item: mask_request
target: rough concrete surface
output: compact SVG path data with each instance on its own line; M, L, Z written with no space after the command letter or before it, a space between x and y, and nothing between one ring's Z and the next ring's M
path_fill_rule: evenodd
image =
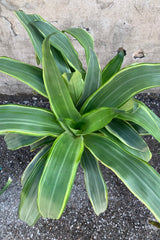
M59 220L55 220L40 219L36 225L32 227L29 227L24 223L18 219L18 207L21 188L20 183L20 177L26 166L33 157L35 153L30 153L29 148L25 148L15 151L8 151L1 135L0 142L0 166L2 169L0 172L0 190L3 187L8 177L11 176L13 181L9 188L4 194L0 196L0 239L3 240L73 240L129 240L160 240L160 230L159 230L148 223L149 219L154 220L153 216L141 202L135 198L115 175L109 170L101 165L101 167L104 178L108 187L109 197L109 203L108 208L105 213L101 214L100 216L96 216L92 208L87 196L84 184L84 178L82 169L79 167L69 201L65 210L62 216ZM46 99L33 96L29 96L25 95L16 97L17 96L8 96L0 95L0 104L10 103L14 103L37 106L49 108ZM139 95L138 99L144 101L154 112L160 116L159 110L160 106L160 94L147 94ZM160 151L160 144L151 137L147 137L146 139L153 154L153 157L150 163L160 174L160 164L158 152Z
M20 9L29 14L35 13L39 14L45 19L53 24L60 29L65 29L71 27L80 27L86 30L93 35L95 42L95 50L98 56L102 69L108 61L115 55L118 48L123 46L127 52L127 56L124 61L124 66L133 62L160 62L160 40L160 33L159 29L160 19L160 4L159 0L134 0L130 1L122 0L118 1L114 0L78 0L24 0L0 0L0 55L8 56L28 63L35 64L33 47L32 47L27 34L22 26L16 18L13 11ZM0 93L4 94L27 93L32 93L31 89L6 76L1 74L0 77ZM84 53L81 47L74 41L73 41L78 51L84 65L85 66Z

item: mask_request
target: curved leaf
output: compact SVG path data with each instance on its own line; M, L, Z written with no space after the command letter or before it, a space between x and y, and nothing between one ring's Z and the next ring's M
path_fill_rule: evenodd
M81 163L82 166L84 171L85 181L87 192L92 205L96 214L98 215L106 210L108 202L108 194L107 187L105 183L100 169L97 161L91 153L86 149L85 149L82 156Z
M58 33L53 35L52 36L50 39L50 44L55 48L60 51L62 55L71 66L76 70L84 74L84 71L81 64L80 60L78 59L78 55L68 37L67 36L52 25L50 23L42 21L36 21L32 22L32 24L42 35L45 38L50 35L54 33Z
M108 124L117 114L116 110L109 108L99 108L83 115L82 116L77 124L75 125L75 129L77 129L77 134L88 134L98 130L102 128Z
M101 81L101 72L99 63L97 57L95 53L91 48L90 50L90 55L87 72L85 77L84 86L83 92L81 97L77 105L78 108L80 108L86 99L99 88Z
M50 46L52 53L54 57L55 62L61 74L66 73L71 73L71 71L68 64L67 63L64 59L61 53L56 49L52 46Z
M7 148L11 150L15 150L20 148L23 147L30 146L28 145L32 144L42 138L42 137L33 136L21 134L13 133L9 133L5 135L4 139L7 145Z
M37 136L44 136L48 135L53 137L57 136L63 132L63 130L58 123L55 118L52 112L51 111L33 107L23 106L11 104L7 104L9 105L1 105L0 108L0 134L5 133L12 132L30 135Z
M125 53L123 49L121 49L117 54L105 67L102 72L102 84L106 83L110 78L120 70L124 57Z
M40 153L39 152L28 166L23 176L26 175L23 179L23 188L21 193L19 209L19 218L30 226L36 223L40 217L41 216L38 209L37 204L38 185L44 168L48 155L49 149L47 148L43 148Z
M52 145L48 145L50 146L46 146L39 151L32 160L27 166L22 175L21 179L21 183L22 187L25 185L29 177L31 176L32 172L34 173L34 171L32 170L34 170L37 165L38 162L38 165L40 160L40 162L44 160L45 162L46 160Z
M146 89L160 86L160 64L148 64L144 63L142 64L137 64L128 68L123 69L116 74L107 82L103 85L93 94L88 98L82 107L81 112L85 113L92 110L93 109L101 107L115 107L115 108L119 107L129 100L132 97L138 93Z
M20 10L15 12L17 17L22 24L26 30L31 40L33 46L35 50L36 54L40 60L41 62L42 60L42 44L44 39L43 37L35 27L30 24L31 23L37 20L41 21L45 21L38 15L34 14L26 14L22 11Z
M16 11L16 15L25 28L30 38L32 43L35 50L36 56L36 61L38 65L40 61L41 63L42 61L42 46L44 38L37 28L34 25L33 27L33 23L37 20L38 20L45 23L45 19L44 21L39 15L33 14L26 14L22 11ZM54 58L58 68L62 75L65 72L70 72L69 66L68 65L65 61L62 55L58 50L51 46L51 50L54 56Z
M143 128L149 133L156 139L159 141L160 141L160 118L155 114L143 103L139 101L135 100L135 109L131 112L123 112L119 114L118 114L117 118L118 118L136 123L137 124Z
M90 48L93 49L93 37L86 31L80 28L70 28L66 30L63 31L71 35L79 41L79 42L85 50L86 57L87 63L89 62L90 50L89 50Z
M144 151L146 151L147 145L143 139L130 124L125 121L118 119L113 119L106 127L107 130L125 144L132 148L136 149L143 152Z
M50 144L54 142L56 138L49 136L45 137L44 137L35 142L30 145L30 150L33 151L38 148L43 146L46 145Z
M0 72L2 72L19 80L26 84L42 95L46 97L47 97L47 94L44 85L42 73L42 69L39 68L28 64L23 63L13 59L5 57L0 57Z
M144 152L143 150L143 152L136 149L134 149L128 146L122 142L117 138L111 134L104 128L99 131L102 133L108 138L124 150L138 158L139 158L147 162L149 162L151 160L152 154L150 151L148 146L147 145L146 143L146 147Z
M38 193L38 205L40 213L44 217L55 219L60 217L67 203L73 183L78 165L83 151L83 141L82 137L75 138L68 134L65 133L58 137L53 146L51 150L44 170L40 181Z
M84 82L82 78L82 76L80 72L76 71L77 72L73 72L72 77L71 75L70 81L67 81L67 86L72 99L74 104L76 105L79 99L82 94L84 86Z
M56 65L53 57L50 50L50 46L49 42L50 36L49 35L44 41L42 49L43 55L42 66L43 64L43 71L44 81L47 93L50 101L51 107L55 114L57 118L72 118L76 120L78 119L80 115L74 105L66 85Z
M135 196L145 204L147 208L151 211L157 220L160 221L160 175L147 163L142 160L138 159L124 151L113 142L105 137L94 134L85 136L84 140L86 145L95 157L99 159L104 165L112 170L124 183Z

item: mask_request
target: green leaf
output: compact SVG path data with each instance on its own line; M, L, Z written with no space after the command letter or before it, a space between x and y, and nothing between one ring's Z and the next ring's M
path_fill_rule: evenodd
M19 218L30 226L36 223L40 217L40 214L37 205L38 185L44 168L48 155L49 150L48 147L43 149L42 149L40 153L37 154L30 164L29 164L25 173L25 182L23 178L24 185L23 183L23 188L21 193L19 209Z
M99 63L96 55L92 49L90 49L90 56L89 60L88 67L85 79L84 85L84 89L81 97L77 105L78 108L80 108L86 99L99 88L101 81L101 72Z
M145 129L133 122L130 122L130 123L134 129L139 133L137 134L144 136L142 135L146 136L144 135L150 135Z
M37 20L38 20L45 23L45 19L44 21L39 15L33 14L26 14L22 11L16 11L16 14L18 18L25 28L28 33L34 48L36 53L36 61L37 63L42 62L42 46L44 38L37 28L32 24ZM65 61L62 55L58 50L53 47L51 47L52 52L54 56L55 61L59 70L61 73L62 74L65 72L70 72L69 66L68 65ZM38 58L38 62L37 61Z
M147 145L143 139L130 124L125 121L118 119L113 119L106 127L107 130L121 141L125 144L132 148L136 149L143 152L144 151L146 151Z
M120 70L124 57L125 53L123 49L121 50L117 53L117 54L105 67L102 72L102 84L106 83L110 78Z
M52 145L50 143L50 145L43 147L35 156L32 160L27 166L21 178L21 183L22 187L25 185L28 179L31 175L37 164L37 162L39 162L40 160L40 162L44 160L45 162L48 155Z
M92 205L96 214L98 215L106 210L108 202L108 194L107 187L105 183L100 169L97 161L91 153L86 149L85 149L82 156L81 163L82 166L84 171L85 181L87 192Z
M99 131L101 132L108 138L124 150L138 158L139 158L147 162L149 162L151 160L152 154L150 151L148 146L147 145L146 143L146 147L144 152L143 150L143 152L136 149L134 149L128 146L122 142L117 138L111 134L104 128Z
M160 176L149 164L144 161L133 156L124 151L113 142L106 138L106 137L95 134L91 134L93 135L88 135L84 137L85 144L95 157L101 161L104 165L112 170L124 183L135 196L146 205L146 206L153 214L158 221L160 221Z
M71 73L71 71L68 64L67 63L64 59L62 55L58 50L51 46L50 46L52 53L54 57L55 62L61 74L65 73L69 73L67 74Z
M90 48L93 49L93 37L86 31L80 28L70 28L66 30L63 31L71 35L77 40L79 41L79 42L85 50L86 57L87 63L89 62L90 50L89 50Z
M9 177L7 183L6 184L0 192L0 195L3 194L12 182L12 178Z
M78 57L78 55L68 37L67 36L52 25L50 23L42 21L34 21L36 22L32 22L32 24L42 35L45 38L50 35L54 33L58 33L53 35L52 36L50 39L50 44L55 48L60 51L65 60L76 70L84 74L84 69L83 71L82 65Z
M36 28L29 23L31 23L35 21L44 21L39 15L33 14L26 14L22 11L17 11L15 12L17 17L22 24L26 30L29 36L35 50L36 54L38 57L41 62L42 60L42 45L44 38Z
M117 117L123 120L125 120L133 122L137 124L143 128L149 133L156 139L159 141L160 141L160 118L155 114L143 103L139 101L135 100L135 109L131 112L123 112L119 114L118 115Z
M4 139L7 145L7 148L11 150L15 150L20 148L23 147L30 146L28 145L32 144L42 138L42 137L33 136L21 134L13 133L9 133L5 135Z
M109 108L99 108L83 115L82 116L77 124L76 123L75 129L79 129L79 131L77 131L77 133L82 134L88 134L98 130L102 128L108 124L117 114L116 110Z
M85 113L92 110L93 109L101 107L114 107L116 108L121 106L122 105L139 92L140 92L146 89L160 86L160 64L148 64L144 63L142 64L137 64L128 68L123 69L116 74L107 82L102 86L93 94L88 98L82 107L81 112Z
M82 78L82 76L80 72L77 71L73 73L71 79L70 77L70 81L67 82L67 86L72 99L74 104L76 105L79 99L82 94L84 86L84 82Z
M132 98L129 100L118 109L125 111L129 111L133 109L134 103L134 99Z
M53 146L51 150L44 170L40 181L38 193L38 204L39 210L42 216L47 218L58 219L61 215L65 207L70 194L73 183L78 165L83 151L83 141L82 137L75 138L68 134L65 133L58 137Z
M35 151L34 150L45 145L47 145L54 142L55 138L54 138L50 136L46 136L48 137L44 137L35 142L30 145L30 146L31 151Z
M9 105L0 105L0 134L5 133L12 132L36 136L44 136L48 135L53 137L57 136L63 132L63 130L58 123L55 118L52 112L51 111L33 107L23 106L11 104L7 104Z
M43 69L44 81L47 93L50 101L51 107L55 114L57 118L72 118L76 120L78 119L80 115L74 105L66 85L56 65L53 57L51 53L50 48L49 40L50 36L44 40L44 41L42 49L43 55L43 62L42 60Z
M46 97L47 97L46 91L44 86L42 73L42 69L39 68L28 64L23 63L13 59L5 57L0 57L0 72L2 72L17 79L26 84L42 95Z

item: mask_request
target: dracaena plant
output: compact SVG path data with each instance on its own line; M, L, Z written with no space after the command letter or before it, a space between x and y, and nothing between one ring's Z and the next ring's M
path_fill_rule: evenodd
M71 28L64 31L60 31L37 15L28 15L21 11L15 13L28 32L35 50L37 63L41 63L43 68L29 65L7 57L0 57L0 71L20 80L48 99L50 106L50 110L33 107L10 104L0 106L0 133L5 134L5 140L9 149L16 149L30 145L31 150L42 147L24 171L21 182L23 186L20 199L19 217L29 225L33 225L42 216L46 218L59 219L64 211L74 180L79 163L84 171L84 175L87 192L95 213L98 215L106 210L108 201L107 187L99 167L99 161L114 172L134 195L148 207L158 221L160 221L160 176L148 163L151 158L151 153L142 135L151 134L156 140L160 141L160 119L143 103L133 98L137 93L149 88L160 86L160 64L136 64L120 69L125 53L124 49L120 49L114 58L101 70L99 63L93 48L93 40L90 34L79 28ZM83 69L77 53L68 37L68 34L77 39L84 49L87 63L87 71Z

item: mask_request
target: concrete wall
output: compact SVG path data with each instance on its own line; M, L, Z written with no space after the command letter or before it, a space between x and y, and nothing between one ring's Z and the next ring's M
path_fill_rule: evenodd
M0 55L8 56L28 63L35 64L33 47L32 46L25 30L18 21L14 15L14 11L20 9L24 10L27 13L35 13L39 14L45 19L53 24L60 29L64 29L70 27L80 27L88 30L93 35L95 42L95 50L99 58L100 63L102 67L116 54L116 50L120 47L124 47L127 52L127 56L125 57L124 66L134 62L160 62L160 0L87 0L89 1L83 0L0 0ZM0 93L12 94L25 92L30 93L33 91L19 82L0 73ZM75 43L77 48L80 53L80 58L84 62L84 54L79 45ZM134 58L134 56L143 56L144 53L145 58ZM140 49L141 54L137 54Z

